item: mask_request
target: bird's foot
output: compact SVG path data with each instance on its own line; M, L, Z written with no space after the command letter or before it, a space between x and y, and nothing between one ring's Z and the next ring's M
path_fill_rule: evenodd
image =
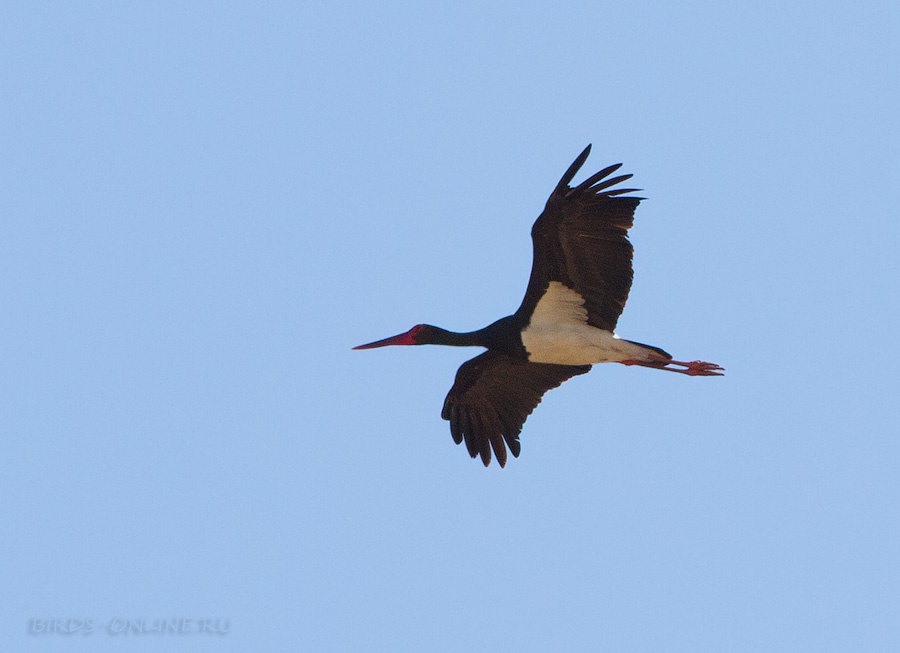
M662 369L685 374L692 376L723 376L724 368L716 364L708 362L702 361L681 362L677 361L671 361L667 364L684 367L686 369L668 368L668 367Z
M694 376L723 376L724 368L716 364L702 361L681 362L672 360L664 361L644 361L626 360L621 363L625 365L637 365ZM679 367L669 367L670 365Z

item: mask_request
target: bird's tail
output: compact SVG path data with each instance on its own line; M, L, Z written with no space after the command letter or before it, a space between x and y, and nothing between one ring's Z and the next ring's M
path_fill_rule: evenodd
M625 341L646 349L655 353L663 357L665 361L670 361L673 357L669 353L662 349L657 347L644 344L633 341L627 340ZM652 359L656 357L650 357Z

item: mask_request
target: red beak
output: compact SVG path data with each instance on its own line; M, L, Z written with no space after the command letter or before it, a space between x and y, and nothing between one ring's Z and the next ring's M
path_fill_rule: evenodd
M405 333L401 334L352 348L355 350L368 349L392 345L412 345L416 344L410 331Z

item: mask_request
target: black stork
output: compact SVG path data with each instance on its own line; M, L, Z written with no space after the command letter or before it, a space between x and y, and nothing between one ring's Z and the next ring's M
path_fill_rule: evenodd
M722 366L702 361L680 362L660 348L626 340L614 335L614 328L626 302L632 282L632 246L626 235L641 197L626 195L639 189L608 189L633 175L606 178L622 166L610 165L574 188L568 185L589 156L589 144L563 175L532 228L533 266L524 299L516 312L474 332L458 333L427 324L418 324L405 333L356 347L361 350L392 345L431 344L486 347L487 351L461 365L443 406L442 418L449 421L451 434L457 445L464 441L471 458L480 457L486 467L490 462L492 449L501 468L507 461L505 442L514 457L520 453L519 435L525 421L545 393L573 376L587 373L595 363L612 362L642 366L694 376L721 376Z

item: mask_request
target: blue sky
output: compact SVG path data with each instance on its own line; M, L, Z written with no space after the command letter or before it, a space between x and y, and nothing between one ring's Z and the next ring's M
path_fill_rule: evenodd
M196 650L539 651L896 650L900 645L900 417L894 345L899 326L900 4L864 3L208 3L6 3L0 13L0 354L1 640L16 651ZM351 347L427 322L456 330L476 329L516 309L530 272L530 227L563 171L589 141L594 151L579 179L619 160L645 196L634 226L635 284L618 329L622 336L725 366L725 378L694 378L605 364L549 393L524 427L521 458L486 469L453 443L439 410L459 364L478 352L439 347L351 351ZM228 634L114 634L116 620L227 619ZM30 633L52 619L92 619L91 634Z

